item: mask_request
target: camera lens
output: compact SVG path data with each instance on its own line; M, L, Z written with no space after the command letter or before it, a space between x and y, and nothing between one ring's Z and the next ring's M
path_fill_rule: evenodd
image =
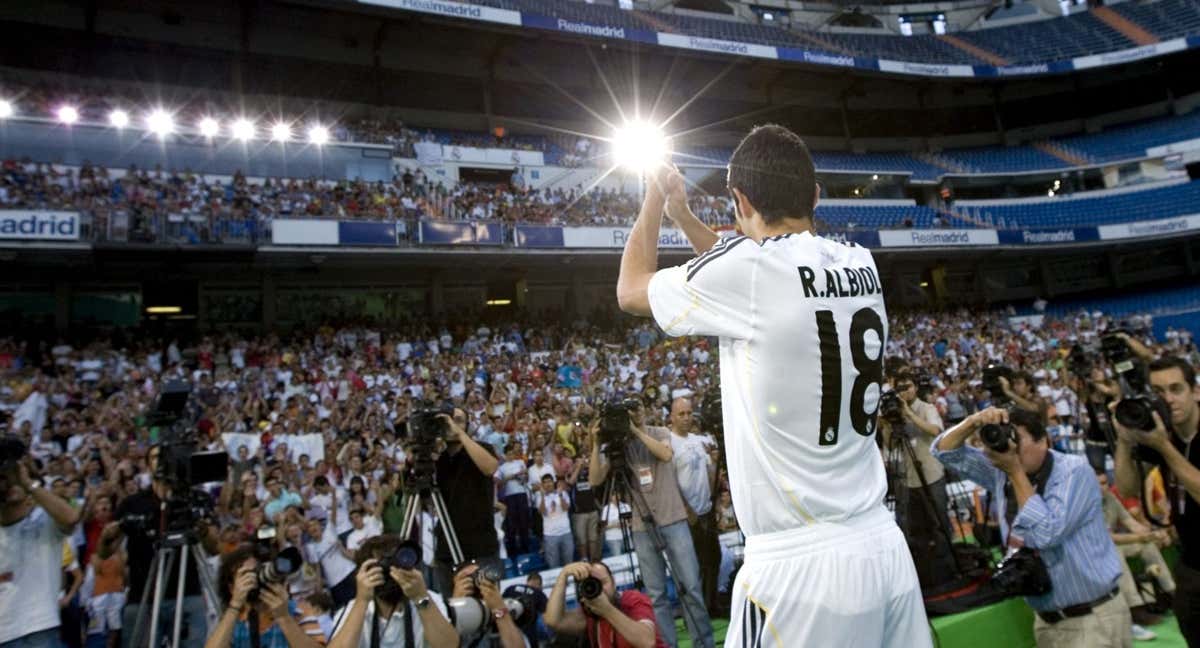
M404 570L410 570L415 568L419 562L420 557L418 552L413 547L405 545L400 547L396 552L391 563L397 567Z
M299 571L302 565L302 559L298 549L294 547L288 547L281 551L269 560L259 566L259 579L261 583L280 583L285 581L294 574Z
M1013 437L1013 429L1011 425L1007 424L985 424L979 430L979 435L982 442L988 447L997 452L1006 452Z
M603 586L600 580L592 576L588 576L577 584L577 598L589 600L599 597L603 590Z
M1135 397L1121 400L1115 407L1115 417L1120 424L1126 427L1146 431L1151 431L1156 427L1152 414L1154 408L1145 397Z

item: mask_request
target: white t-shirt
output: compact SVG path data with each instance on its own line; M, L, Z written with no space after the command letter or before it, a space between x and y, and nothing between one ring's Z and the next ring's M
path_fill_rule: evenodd
M0 644L37 632L60 626L58 598L62 585L62 566L65 535L61 533L54 521L44 509L36 506L24 519L10 526L0 526Z
M605 525L604 540L608 542L622 541L622 534L619 522L619 514L632 512L630 506L622 501L618 507L610 503L604 507L601 513L601 522Z
M886 487L884 467L874 439L882 369L888 327L881 286L873 257L867 249L803 233L768 237L760 245L743 235L720 240L712 249L684 265L658 271L649 282L648 297L656 321L669 335L719 335L723 417L732 494L742 530L749 536L801 527L816 521L839 521L881 506Z
M559 536L571 533L569 520L570 498L566 492L556 491L548 495L537 493L534 499L534 505L540 510L544 499L546 511L542 515L544 536Z
M685 437L672 433L670 438L679 489L687 505L698 515L706 515L712 509L712 495L709 477L710 458L707 451L708 446L704 438L693 433Z
M404 606L398 606L388 620L380 619L379 626L379 648L404 648L405 634ZM357 645L361 648L370 648L373 619L375 612L374 601L369 601L364 616L364 626ZM418 612L414 604L408 612L413 624L412 638L416 646L427 646L423 632L423 626ZM448 617L446 605L441 595L429 590L428 595L443 617ZM349 607L343 607L332 617L337 620L334 632L334 636L340 631L348 617Z
M334 531L332 526L327 524L321 538L314 542L306 543L305 548L309 562L320 562L327 584L331 587L339 583L355 569L355 563L343 555L340 549L340 541Z
M521 476L527 470L524 462L518 459L502 463L497 470L496 477L503 482L502 496L504 497L526 493L524 481Z

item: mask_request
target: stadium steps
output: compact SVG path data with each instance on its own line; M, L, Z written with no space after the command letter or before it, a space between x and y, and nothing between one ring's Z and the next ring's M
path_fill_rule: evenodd
M1082 154L1072 150L1063 145L1048 141L1039 141L1031 143L1033 147L1047 154L1057 158L1073 166L1088 166L1092 161Z
M972 170L950 159L935 154L923 152L916 152L911 155L918 160L941 169L950 173L970 173Z
M942 34L937 37L943 41L951 45L976 58L996 66L1006 66L1010 63L1008 60L992 52L950 34Z
M1140 46L1150 45L1160 42L1159 38L1131 20L1119 14L1109 7L1097 7L1090 10L1093 16L1097 18L1119 33Z

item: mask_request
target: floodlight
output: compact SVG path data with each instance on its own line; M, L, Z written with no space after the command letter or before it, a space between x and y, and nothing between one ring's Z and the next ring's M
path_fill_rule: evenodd
M308 139L310 143L320 146L328 142L330 136L328 128L319 124L315 124L308 131Z
M119 109L115 109L109 113L109 123L114 127L120 129L126 127L129 123L129 118L128 113Z
M291 138L291 128L287 123L281 122L276 122L271 128L271 137L273 141L286 142Z
M247 141L253 139L255 135L255 124L251 121L245 118L240 118L233 122L231 129L232 135L236 140Z
M198 129L202 136L209 138L215 137L219 131L219 124L213 117L203 117L198 123Z
M62 124L70 125L78 121L79 114L76 108L68 105L64 105L57 110L56 113L58 119Z
M668 151L667 140L660 128L643 121L628 122L614 133L612 140L614 161L616 165L640 172L654 168L665 161Z
M15 111L12 103L6 100L0 100L0 119L11 117Z
M160 108L154 110L147 116L146 121L147 129L151 132L160 137L164 137L170 134L174 131L175 125L172 116L164 110Z

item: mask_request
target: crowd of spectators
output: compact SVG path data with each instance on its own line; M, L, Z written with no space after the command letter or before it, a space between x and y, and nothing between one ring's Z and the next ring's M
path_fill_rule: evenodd
M524 189L512 184L497 185L462 183L449 187L426 176L420 168L404 169L391 182L278 178L251 179L239 172L230 177L135 167L118 170L88 163L72 167L9 159L0 163L0 208L79 210L98 237L108 235L114 216L120 216L132 240L154 240L168 223L188 223L196 229L198 240L218 241L229 223L245 224L239 232L267 232L273 218L335 218L343 220L397 221L407 224L417 218L559 225L625 225L636 215L638 197L612 189ZM726 197L699 196L691 199L697 215L712 225L732 224L731 207Z

